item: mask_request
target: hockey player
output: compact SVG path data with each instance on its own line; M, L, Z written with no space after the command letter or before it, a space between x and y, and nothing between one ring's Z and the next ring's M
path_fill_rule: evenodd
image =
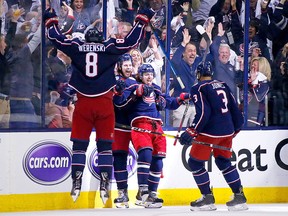
M191 202L191 211L199 211L197 210L207 211L216 210L215 201L210 185L209 175L203 164L209 159L212 150L215 158L215 162L234 194L234 198L230 201L226 203L228 210L244 210L248 209L239 174L235 166L230 163L232 152L198 144L193 145L193 140L203 142L211 143L229 148L232 148L232 140L240 130L244 122L243 117L229 88L226 83L212 79L211 62L206 62L205 64L201 63L197 68L197 79L200 81L191 88L191 98L195 104L196 112L192 125L185 130L181 135L179 140L182 145L192 145L188 162L190 168L191 168L193 176L203 197L195 201Z
M129 151L129 144L131 140L131 130L117 127L117 123L124 125L130 125L130 122L128 118L129 106L127 105L136 95L132 95L125 104L120 106L114 105L116 125L114 132L114 141L112 144L114 174L114 178L115 176L118 192L118 197L114 199L115 206L118 208L129 208L128 186L127 158ZM117 73L116 78L117 82L114 90L116 97L122 94L126 87L131 85L131 82L135 84L135 79L131 77L132 73L132 58L130 54L123 54L117 63Z
M89 138L93 128L95 128L97 135L96 139L98 154L98 165L100 173L100 196L105 204L109 196L113 160L112 155L112 144L114 137L114 125L115 121L113 104L112 99L113 95L112 91L116 83L114 72L115 65L121 55L127 52L132 48L137 45L142 38L146 27L153 15L150 11L146 10L139 11L135 18L135 24L128 35L123 39L119 40L112 37L104 42L102 33L96 29L92 29L88 30L85 36L86 41L81 41L79 38L69 39L60 33L58 26L58 18L53 9L48 8L45 12L44 16L44 20L47 30L47 36L56 48L60 50L70 57L72 61L71 65L73 70L69 85L76 90L78 99L76 104L72 122L71 140L73 143L72 152L73 150L72 161L72 178L73 182L72 186L71 195L75 203L80 194L82 182L82 177L86 159L86 153L89 142Z
M161 116L159 111L165 109L177 109L183 101L189 98L189 93L182 93L181 97L173 98L168 95L162 94L160 86L159 86L152 82L155 76L154 68L149 64L143 64L138 69L138 73L141 83L131 83L131 85L125 89L122 95L114 98L114 103L121 104L125 104L130 96L135 93L136 95L136 99L130 106L128 116L132 127L136 127L154 131L156 132L163 133ZM136 198L136 205L143 205L147 208L161 208L163 204L163 199L157 197L157 191L163 166L163 160L166 156L166 137L148 133L143 133L132 130L131 133L132 142L138 155L137 164L138 164L137 173L139 189Z

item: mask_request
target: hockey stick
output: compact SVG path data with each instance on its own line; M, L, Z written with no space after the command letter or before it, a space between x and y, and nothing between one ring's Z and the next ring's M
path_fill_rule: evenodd
M189 108L189 102L187 102L186 105L182 118L177 132L175 140L173 145L175 146L177 142L179 136L182 129L183 123L186 116L187 112Z
M127 129L136 131L140 132L153 134L167 137L177 139L181 138L178 136L176 136L168 134L152 131L150 130L137 127L132 127L127 125L116 123L115 126L119 128ZM207 146L212 148L216 148L218 149L232 152L232 148L229 148L227 147L205 142L193 140L192 144L197 144Z
M172 138L176 138L177 140L177 137L173 135L157 132L146 129L130 126L117 123L115 125L116 127L125 129L132 130L140 132L148 133L158 135Z
M199 25L198 26L197 24L196 29L202 36L206 42L206 46L207 45L202 59L202 63L205 63L208 52L208 50L210 46L211 42L210 38L207 33L204 29L203 26Z

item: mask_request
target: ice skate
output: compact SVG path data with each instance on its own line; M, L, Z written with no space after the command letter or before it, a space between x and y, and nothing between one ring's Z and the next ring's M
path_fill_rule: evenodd
M80 195L81 188L82 182L82 175L83 173L79 171L77 171L76 174L76 178L74 179L72 179L72 189L70 194L74 202L76 202L76 201Z
M119 189L118 192L118 198L116 198L114 199L114 203L117 208L129 208L129 199L127 191L127 189Z
M215 200L213 195L212 193L210 194L203 194L202 197L197 200L190 203L190 210L193 211L212 211L217 209L215 205Z
M136 205L141 206L144 206L144 202L147 198L149 194L148 189L148 187L146 186L140 186L138 190L138 192L136 196L135 206Z
M235 193L233 196L232 200L227 202L226 205L227 206L229 211L238 211L247 210L248 208L247 203L246 205L247 200L243 192L243 188L241 186L240 191L240 193Z
M147 199L145 200L144 205L145 208L161 208L163 205L163 199L157 197L157 193L153 191L149 191L149 194Z
M107 172L103 172L101 173L100 186L100 196L104 205L106 204L106 203L109 198L110 188L110 179L108 178L108 174Z

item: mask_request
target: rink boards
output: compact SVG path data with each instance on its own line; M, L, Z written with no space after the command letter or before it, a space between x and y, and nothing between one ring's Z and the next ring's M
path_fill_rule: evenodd
M0 161L1 165L0 186L0 212L73 209L88 208L114 207L111 200L103 207L97 190L99 186L97 160L97 152L95 140L96 133L92 133L90 139L91 143L88 149L85 168L81 195L78 201L74 204L69 194L71 189L70 165L71 165L72 144L69 139L70 132L22 132L20 133L0 133L1 155ZM288 130L250 130L241 132L234 140L232 161L238 168L247 198L249 203L288 203ZM164 161L163 177L160 182L159 189L159 196L164 199L164 205L189 205L190 201L199 198L200 195L187 165L188 154L190 147L183 147L178 143L174 147L172 138L167 138L167 157ZM221 173L216 167L213 158L207 164L206 168L209 172L211 183L217 204L222 204L230 199L231 194ZM136 165L137 154L131 146L127 164L129 175L129 190L130 204L134 203L137 187ZM117 196L116 185L113 179L112 188L112 200ZM176 131L167 131L166 133L176 135Z

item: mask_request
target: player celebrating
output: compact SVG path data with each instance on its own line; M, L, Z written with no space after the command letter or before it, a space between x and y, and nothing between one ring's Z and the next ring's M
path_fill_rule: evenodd
M94 127L98 135L96 139L98 155L98 165L100 173L100 196L104 205L109 197L113 158L112 157L112 144L114 137L114 125L115 121L113 104L112 100L113 94L112 90L116 82L114 72L115 65L121 55L128 51L139 43L144 34L144 30L153 15L149 10L140 12L136 15L135 24L129 33L125 38L120 40L114 38L104 41L102 33L95 29L88 30L85 36L86 41L82 41L77 38L73 39L69 39L60 33L58 26L58 19L54 10L49 8L45 12L44 19L47 30L47 36L56 48L60 50L70 57L72 61L71 65L73 70L69 85L76 90L78 100L75 106L72 123L71 140L73 143L72 152L73 150L72 161L72 177L73 183L71 193L74 203L80 194L82 182L82 177L86 159L86 153L89 143L89 137Z
M127 190L128 188L127 180L128 180L127 162L127 158L129 151L129 144L131 140L131 130L117 127L117 123L124 125L131 125L128 117L129 108L127 104L136 96L132 94L132 98L129 98L125 104L120 106L115 105L114 107L116 122L116 126L114 132L114 141L112 144L114 174L116 181L118 192L118 198L114 198L114 202L117 208L129 208L129 199ZM131 82L135 84L135 79L131 77L132 73L132 58L130 54L123 54L117 63L117 71L118 75L116 76L117 82L115 88L115 97L122 94L126 86L130 86Z
M138 69L138 74L141 82L132 84L124 90L123 94L114 98L114 102L118 104L125 104L130 96L136 93L136 98L130 106L128 116L132 126L148 130L151 130L158 133L163 133L161 117L159 111L165 109L177 109L184 100L189 98L189 93L182 93L180 98L173 98L168 95L162 94L160 86L159 86L152 82L155 76L154 68L149 64L143 64ZM157 197L157 191L163 166L163 160L166 156L166 139L165 137L149 133L143 133L132 130L131 135L133 145L138 154L137 165L138 163L137 173L139 189L136 199L136 204L140 205L144 204L145 208L161 208L163 204L163 199Z
M232 140L240 130L244 122L243 117L229 88L226 83L211 79L213 73L211 69L211 62L204 63L206 64L201 63L197 68L197 78L199 82L191 88L191 97L195 105L196 111L195 117L191 126L187 128L185 132L181 134L179 142L183 145L192 145L188 162L190 168L191 168L193 176L203 197L190 203L192 211L203 210L205 211L216 210L215 201L213 194L210 188L210 182L209 175L204 166L204 162L208 160L212 151L215 158L215 162L234 194L234 198L230 201L226 203L228 210L244 210L248 209L243 191L239 174L235 166L232 165L230 160L232 152L198 144L197 141L201 142L210 143L228 148L232 148ZM193 139L195 139L196 144L193 146Z

